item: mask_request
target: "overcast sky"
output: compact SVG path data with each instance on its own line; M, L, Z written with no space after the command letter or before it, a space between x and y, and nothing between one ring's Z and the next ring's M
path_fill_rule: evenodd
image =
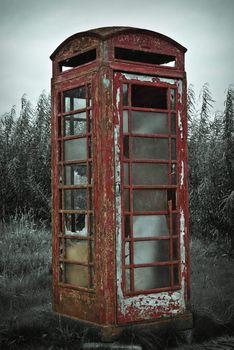
M195 86L197 94L205 82L209 82L216 109L222 110L225 97L225 91L229 85L234 83L234 0L95 0L0 0L0 42L1 46L0 63L1 70L0 79L0 114L10 110L15 103L18 111L21 97L25 92L34 105L39 95L43 89L50 91L51 66L50 55L60 43L72 34L93 28L108 26L130 26L148 29L159 32L172 38L187 48L186 59L186 67L188 83Z

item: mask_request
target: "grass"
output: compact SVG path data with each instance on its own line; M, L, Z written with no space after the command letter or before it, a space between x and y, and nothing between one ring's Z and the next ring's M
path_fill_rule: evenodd
M52 350L80 348L82 343L86 341L95 341L99 339L95 328L86 329L82 323L54 314L51 309L51 231L42 223L36 224L31 213L17 215L11 219L10 223L0 223L0 349L15 349L34 350L47 349ZM218 336L234 336L234 300L233 296L234 280L233 257L225 253L225 247L215 243L208 244L194 238L191 242L191 305L194 316L193 340L196 344L192 346L186 346L184 335L174 330L169 328L162 333L154 333L145 329L134 331L134 329L124 332L120 340L122 342L134 344L141 344L144 350L172 348L183 349L199 349L197 343L213 339Z

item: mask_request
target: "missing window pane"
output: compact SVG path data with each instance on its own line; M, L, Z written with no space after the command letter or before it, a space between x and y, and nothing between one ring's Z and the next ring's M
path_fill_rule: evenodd
M143 51L130 49L118 47L115 47L115 58L118 59L136 62L150 64L166 66L175 67L176 58L173 56L165 54L161 54L152 52Z
M145 85L132 85L132 106L135 107L155 108L160 109L167 109L167 88L158 87Z
M96 58L96 49L93 49L77 55L69 58L63 61L59 62L60 71L63 72L70 69L77 67L90 62L94 61Z

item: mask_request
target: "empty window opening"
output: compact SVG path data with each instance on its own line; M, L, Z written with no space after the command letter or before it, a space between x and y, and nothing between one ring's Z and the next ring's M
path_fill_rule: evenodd
M59 61L60 71L63 72L68 70L82 65L93 61L96 59L96 49L93 49L88 51L77 55L60 62Z
M115 49L115 58L118 59L136 62L158 65L173 67L175 67L176 58L174 56L143 51L129 49L117 47Z
M152 108L163 109L167 109L167 88L156 87L154 86L136 85L132 85L132 107L139 107Z

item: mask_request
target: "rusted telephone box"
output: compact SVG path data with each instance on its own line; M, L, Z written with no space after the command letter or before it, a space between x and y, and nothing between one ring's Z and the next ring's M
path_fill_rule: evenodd
M123 27L108 27L75 34L63 42L50 57L53 62L52 95L52 169L53 191L53 305L56 312L101 325L104 333L116 332L129 324L158 323L174 320L179 322L181 328L190 328L192 320L189 310L189 255L187 165L186 75L184 69L184 56L186 49L175 41L159 33L135 28Z

